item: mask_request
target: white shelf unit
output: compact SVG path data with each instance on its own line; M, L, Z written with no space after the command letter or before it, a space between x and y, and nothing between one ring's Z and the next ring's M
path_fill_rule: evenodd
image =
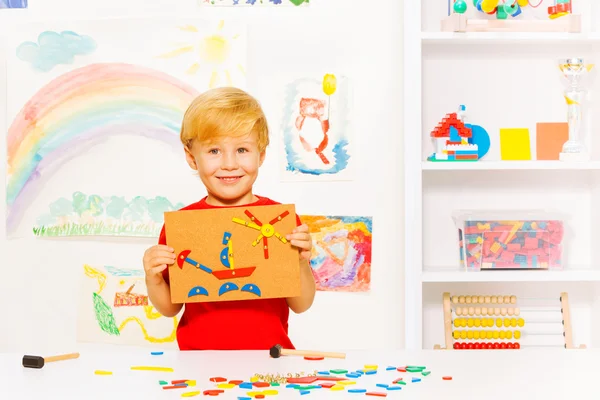
M443 324L442 293L465 294L499 294L540 299L555 298L563 291L569 292L575 344L585 344L588 348L600 346L600 259L595 250L600 248L600 136L589 134L600 129L600 74L595 79L585 127L587 131L586 142L591 152L591 162L567 163L557 161L500 161L499 128L525 127L530 129L532 159L536 155L535 122L566 122L566 110L555 60L564 57L582 57L600 64L600 1L574 0L574 12L582 14L584 32L575 34L561 33L474 32L464 33L440 32L440 21L447 13L446 4L437 0L423 0L420 7L404 7L404 105L405 307L405 344L407 349L432 349L434 345L443 343L444 328ZM491 271L467 272L460 269L458 258L458 233L450 214L456 209L541 209L555 211L565 216L566 230L565 236L564 269L560 271ZM491 136L491 150L481 161L469 163L428 162L427 157L433 151L429 133L447 112L455 112L461 103L467 106L467 122L483 126ZM542 6L534 12L544 12Z

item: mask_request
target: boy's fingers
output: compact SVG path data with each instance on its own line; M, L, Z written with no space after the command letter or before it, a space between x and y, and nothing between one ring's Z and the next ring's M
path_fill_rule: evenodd
M151 269L155 267L155 266L159 266L164 264L169 265L173 263L173 259L169 257L156 257L151 260L150 265L152 265L153 266L149 268Z
M168 267L166 266L168 265L164 264L156 267L154 267L150 269L150 273L154 275L155 274L159 274Z
M164 250L170 252L174 252L174 249L172 247L165 245L155 245L156 249L160 250Z

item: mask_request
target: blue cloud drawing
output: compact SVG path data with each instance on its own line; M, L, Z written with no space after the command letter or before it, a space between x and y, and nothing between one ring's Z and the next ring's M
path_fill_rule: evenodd
M35 69L46 73L56 66L62 64L72 64L75 56L91 54L96 50L97 46L96 42L89 36L83 36L71 31L55 32L47 31L40 34L38 38L38 44L30 41L23 43L17 47L16 54L20 60L31 63Z
M15 8L27 8L28 6L28 1L26 0L0 0L0 9Z

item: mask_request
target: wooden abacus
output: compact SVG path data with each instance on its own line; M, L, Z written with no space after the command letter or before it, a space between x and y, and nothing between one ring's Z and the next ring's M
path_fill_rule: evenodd
M445 348L435 344L434 349L456 350L461 349L521 349L520 341L522 334L521 329L499 329L495 330L482 328L521 328L525 326L525 320L521 314L524 309L517 307L517 297L513 295L496 296L492 295L456 295L452 296L446 292L443 296L444 328L445 332ZM569 349L574 349L568 295L564 291L559 298L561 321L555 321L562 324L562 332L550 333L540 333L546 335L550 334L555 335L561 334L564 338L564 348ZM470 328L453 330L453 328ZM531 337L537 333L529 333ZM467 316L476 318L462 318ZM586 348L582 344L579 348ZM491 318L493 316L502 318ZM558 307L554 310L558 311ZM514 338L514 342L510 341Z

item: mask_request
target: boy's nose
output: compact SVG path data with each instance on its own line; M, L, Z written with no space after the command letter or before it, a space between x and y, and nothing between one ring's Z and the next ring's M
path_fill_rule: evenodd
M225 169L230 170L239 168L238 167L237 158L235 155L227 154L222 158L222 168Z

